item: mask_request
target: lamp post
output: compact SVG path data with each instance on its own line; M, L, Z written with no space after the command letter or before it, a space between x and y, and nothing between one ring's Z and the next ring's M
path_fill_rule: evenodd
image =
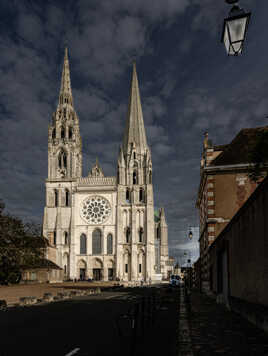
M232 55L237 56L242 54L243 47L246 34L251 14L250 12L246 12L241 8L237 4L239 0L225 0L227 4L233 5L229 13L229 17L224 19L223 30L222 35L221 42L224 42L226 50L228 55Z

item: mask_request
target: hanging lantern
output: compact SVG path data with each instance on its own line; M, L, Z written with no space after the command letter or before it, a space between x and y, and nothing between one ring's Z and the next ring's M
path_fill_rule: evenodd
M190 240L192 239L193 235L192 231L190 229L188 236Z
M221 41L224 42L226 49L228 55L232 55L237 56L242 53L245 38L250 18L251 12L247 13L237 5L234 5L230 11L228 18L224 19L224 23L223 28L222 37ZM233 4L238 2L238 0L225 0L229 4Z

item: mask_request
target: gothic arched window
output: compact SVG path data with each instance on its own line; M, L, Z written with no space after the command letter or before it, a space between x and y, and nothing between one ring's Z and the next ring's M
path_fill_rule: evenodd
M57 235L55 230L53 233L53 244L56 245L57 240L56 242L57 238Z
M65 206L69 206L70 200L69 202L70 198L69 200L70 196L69 190L66 190L65 193Z
M69 139L72 139L73 134L73 130L72 127L69 127Z
M112 234L108 234L107 239L107 254L113 254L113 238Z
M99 229L95 229L92 234L92 254L95 255L101 254L102 250L101 237L101 231Z
M126 190L126 200L129 204L130 202L130 191L128 187Z
M65 138L65 129L63 126L61 129L61 137L62 139Z
M81 234L80 239L80 254L86 254L87 252L87 239L85 234L83 234L85 233Z
M160 239L160 228L158 225L157 230L157 239Z
M144 232L142 226L139 230L139 242L142 243L143 241L143 234Z
M56 137L56 132L55 128L53 128L52 133L52 139L55 139Z
M143 188L140 188L139 193L139 200L140 202L144 202L144 192Z
M67 168L67 156L65 152L63 151L61 151L58 156L58 164L59 168L63 168L61 167Z
M133 174L133 183L134 185L138 184L138 180L137 171L134 171Z
M64 235L64 244L67 245L68 243L68 234L65 230Z
M58 205L58 192L56 189L54 192L55 203L55 207L59 206Z
M129 243L130 241L130 229L128 226L126 229L126 243Z

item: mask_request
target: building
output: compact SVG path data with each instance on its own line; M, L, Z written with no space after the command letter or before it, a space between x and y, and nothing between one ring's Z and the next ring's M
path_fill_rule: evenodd
M123 281L151 281L158 280L167 275L168 247L168 230L163 207L155 216L153 191L151 151L147 143L135 63L133 68L128 111L125 130L117 161L117 177L106 177L98 161L94 164L87 177L82 177L82 143L79 126L79 120L74 107L71 86L68 53L66 48L65 53L58 107L52 117L52 123L49 127L48 138L48 177L46 181L46 205L44 210L43 233L50 243L48 254L51 260L64 269L65 278L104 280L119 279Z
M268 242L267 236L268 228L268 178L266 177L259 185L243 206L237 212L228 224L221 232L218 237L211 245L209 249L211 278L211 289L219 302L223 302L230 308L240 313L261 327L268 331Z
M22 276L20 283L24 284L29 283L55 283L62 282L63 280L63 269L61 268L51 261L46 259L40 259L38 263L37 263L33 266L22 266Z
M214 146L208 138L207 132L204 138L200 172L201 176L196 206L199 210L200 226L200 236L199 240L200 248L201 270L201 286L204 291L209 291L210 282L209 263L209 258L208 251L209 247L256 188L257 184L253 181L249 179L248 174L253 165L250 162L250 155L254 149L259 134L268 130L268 126L260 128L242 129L229 145Z

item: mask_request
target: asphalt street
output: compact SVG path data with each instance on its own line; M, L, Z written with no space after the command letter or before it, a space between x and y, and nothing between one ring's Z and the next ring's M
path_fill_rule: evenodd
M176 343L176 327L178 318L177 309L177 298L176 293L165 293L169 290L162 288L157 290L158 295L161 295L161 303L154 317L154 325L149 327L145 324L144 328L137 329L133 337L133 324L127 315L142 295L150 295L155 292L156 288L132 288L116 291L106 291L99 295L84 296L69 300L54 302L49 304L12 308L0 313L0 356L35 355L69 356L120 355L141 355L149 352L162 352L166 355L175 355Z

